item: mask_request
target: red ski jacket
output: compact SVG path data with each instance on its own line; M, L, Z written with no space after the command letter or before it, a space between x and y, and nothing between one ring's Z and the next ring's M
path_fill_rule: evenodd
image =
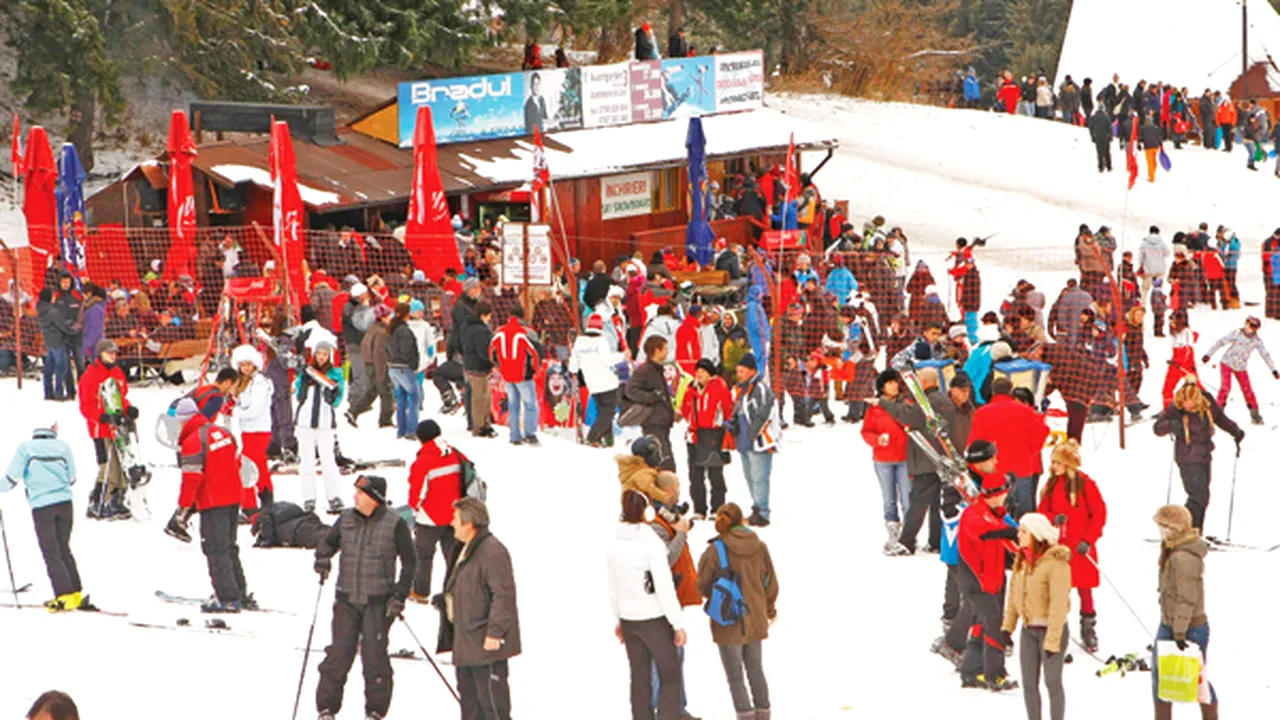
M1065 515L1065 524L1060 528L1061 535L1059 543L1071 551L1071 574L1072 588L1095 588L1099 586L1100 574L1095 563L1097 559L1096 542L1102 536L1107 517L1106 505L1095 482L1081 472L1079 476L1083 484L1082 490L1072 503L1067 491L1068 478L1058 477L1052 491L1042 496L1037 511L1046 516L1052 523L1058 515ZM1082 540L1090 544L1087 557L1076 552Z
M724 380L719 376L713 376L705 388L699 389L694 385L690 385L685 393L681 413L689 423L689 430L694 431L701 429L719 429L724 427L726 421L732 416L734 403L732 395Z
M998 593L1005 580L1005 554L1010 544L1008 540L1000 539L983 540L981 536L988 532L1001 530L1007 527L1002 516L998 516L985 502L980 500L965 508L960 517L957 546L960 558L976 575L985 593Z
M1040 456L1049 429L1042 416L1029 407L1020 403L1007 395L999 395L975 411L968 441L987 440L997 444L997 472L1002 474L1011 472L1018 478L1031 477L1041 466Z
M1197 253L1202 267L1205 279L1211 281L1224 279L1225 275L1225 267L1221 257L1216 251L1209 250Z
M504 381L508 383L516 383L533 379L539 365L538 354L527 333L527 329L521 321L513 317L494 334L489 347L489 353L494 363L498 366Z
M122 398L122 407L126 412L130 405L128 398L128 385L123 370L116 364L108 368L101 360L94 360L81 377L78 388L78 395L81 414L86 420L89 434L92 439L113 439L115 435L115 426L99 422L105 410L100 395L101 386L110 378L114 378L119 387Z
M678 327L676 335L676 361L682 361L695 362L701 359L701 352L700 331L701 323L698 317L689 316Z
M1017 105L1021 95L1019 87L1014 83L1006 82L1000 89L997 94L997 98L1003 103L1008 114L1015 114L1017 110Z
M462 476L461 453L451 447L440 437L422 444L410 469L408 503L415 511L417 524L426 525L446 526L452 522L454 514L453 503L462 496Z
M873 458L875 462L888 463L899 463L906 462L909 439L904 429L879 405L870 405L867 410L862 423L862 437L873 450ZM880 446L879 439L882 434L888 434L889 440L887 446Z
M182 481L178 507L188 508L194 505L199 512L207 509L241 505L243 490L240 474L240 461L235 440L229 431L208 421L204 415L197 413L184 425L180 435L180 446Z

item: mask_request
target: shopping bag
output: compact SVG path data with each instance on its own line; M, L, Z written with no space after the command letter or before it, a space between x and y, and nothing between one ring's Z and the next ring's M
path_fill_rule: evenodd
M1162 149L1159 149L1158 159L1161 166L1166 172L1171 170L1171 161L1166 152Z
M1198 702L1201 664L1201 652L1199 646L1188 641L1186 650L1180 650L1173 640L1160 640L1157 644L1157 660L1158 680L1157 695L1160 700L1171 702L1192 703Z

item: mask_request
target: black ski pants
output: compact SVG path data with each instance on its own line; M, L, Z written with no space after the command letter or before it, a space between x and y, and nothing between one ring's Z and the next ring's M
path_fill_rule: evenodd
M932 473L924 473L912 476L908 511L902 526L899 540L906 547L914 552L916 548L916 537L928 513L928 545L932 548L940 548L942 532L940 511L941 485L938 474Z
M600 442L606 437L612 437L613 422L619 389L615 389L610 391L592 394L596 407L596 416L588 432L586 439L588 443L595 443Z
M708 467L690 462L689 470L691 497L695 512L709 518L709 511L713 513L724 504L726 491L723 466L714 466ZM707 504L707 483L708 479L710 483L710 505ZM694 457L694 445L687 445L690 458Z
M1098 171L1112 171L1112 158L1110 140L1099 143L1095 142L1095 146L1097 157Z
M683 682L678 650L674 643L675 633L665 616L641 621L622 620L620 624L630 667L630 703L632 720L654 720L652 680L652 665L656 664L659 680L659 687L657 720L678 720L681 712L680 701Z
M511 720L511 704L508 677L508 664L505 659L487 665L469 666L460 666L456 668L457 683L461 702L461 720Z
M417 561L414 574L412 588L415 595L430 597L435 547L439 545L446 561L451 558L457 543L452 526L439 526L415 524L414 530Z
M1204 518L1210 498L1211 465L1207 464L1179 464L1179 469L1185 491L1187 495L1186 506L1192 517L1192 524L1196 529L1203 530Z
M388 633L390 622L386 616L386 597L372 598L364 605L350 604L344 593L337 593L334 601L331 628L332 640L319 667L319 681L316 692L317 712L332 711L335 715L341 709L345 684L358 649L361 657L365 690L365 712L386 716L391 701L393 684L393 675L388 649Z
M1230 124L1220 124L1218 127L1222 130L1223 136L1223 150L1226 152L1231 152L1234 144L1234 127Z
M201 549L207 560L209 575L217 598L224 602L239 602L247 591L247 587L238 552L237 535L240 505L212 508L200 511Z
M979 632L970 632L961 667L961 677L971 677L981 672L989 682L1006 675L1002 625L1004 604L1003 599L1004 589L996 593L985 592L973 571L962 561L958 568L960 588L964 603L972 615L972 626L980 626Z
M37 508L32 511L38 543L45 563L47 572L55 598L83 590L76 562L68 545L73 523L73 511L71 502L67 501L44 507Z

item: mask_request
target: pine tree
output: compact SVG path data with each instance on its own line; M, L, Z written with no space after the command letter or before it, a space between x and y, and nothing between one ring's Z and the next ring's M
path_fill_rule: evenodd
M1042 73L1052 80L1055 76L1070 10L1070 0L1006 0L1004 35L1010 65L1016 75L1030 75L1034 73Z
M459 66L483 39L487 24L486 7L461 0L292 0L294 16L300 20L297 30L306 43L318 47L338 75L344 77L373 67L390 66L415 69L429 63L447 66Z
M193 2L164 2L158 29L164 53L152 53L152 63L162 66L167 76L182 87L191 88L201 99L227 99L241 101L295 100L302 96L297 88L279 86L270 75L296 72L301 66L305 48L294 30L295 20L284 0L197 0Z

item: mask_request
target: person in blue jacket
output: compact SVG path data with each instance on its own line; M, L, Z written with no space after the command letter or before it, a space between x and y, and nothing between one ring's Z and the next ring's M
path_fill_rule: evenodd
M972 66L968 68L968 73L964 79L963 87L966 104L969 108L978 107L981 97L981 89L979 80L976 73L976 69Z
M770 329L769 320L763 306L763 299L768 293L767 281L759 267L753 265L751 269L751 283L748 288L746 307L746 329L748 341L760 367L767 373L769 354L769 341Z
M1241 249L1240 242L1235 233L1230 229L1220 224L1217 229L1217 236L1216 241L1217 249L1223 260L1225 277L1229 295L1228 307L1238 308L1240 304L1239 299L1239 292L1237 284L1238 267Z
M825 288L826 292L835 297L842 306L849 304L853 295L858 289L858 284L856 278L846 266L842 257L836 255L833 261L833 266L828 273Z
M70 445L57 437L58 424L55 420L36 427L31 439L20 444L0 484L0 493L15 489L20 481L24 483L28 502L32 510L36 533L54 595L44 606L51 612L91 609L87 597L82 597L82 586L76 563L69 546L73 515L71 486L75 483L76 469Z
M1000 340L999 325L983 323L978 329L977 336L980 343L970 350L969 356L964 365L963 370L972 381L975 387L973 398L975 405L985 405L985 400L979 390L984 386L991 371L993 363L991 352L993 345Z
M776 211L770 216L775 229L784 230L794 230L798 229L798 206L796 200L790 200L778 206Z

